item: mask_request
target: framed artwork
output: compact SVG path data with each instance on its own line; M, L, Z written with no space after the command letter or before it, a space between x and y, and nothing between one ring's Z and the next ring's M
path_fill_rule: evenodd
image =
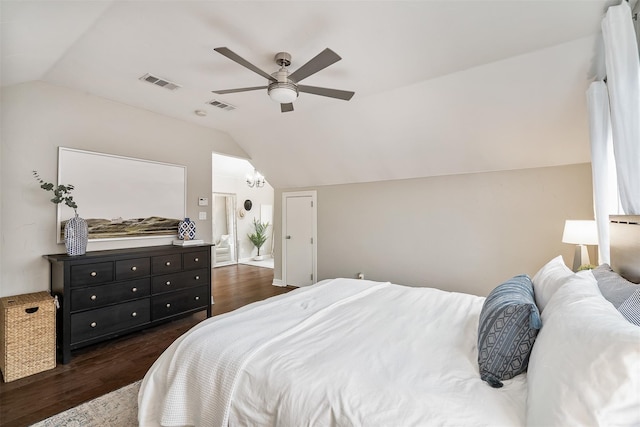
M169 237L177 235L178 224L186 215L186 180L187 174L185 166L60 147L58 155L58 184L74 184L73 197L78 206L78 215L87 221L90 241ZM58 232L57 243L64 242L64 227L67 220L74 216L74 210L59 203L57 215Z

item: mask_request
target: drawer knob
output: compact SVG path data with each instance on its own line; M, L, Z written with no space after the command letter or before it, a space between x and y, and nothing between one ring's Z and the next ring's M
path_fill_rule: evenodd
M168 302L166 305L166 308L170 308L171 306L170 302L169 304Z
M195 299L197 301L201 298L199 296L195 296L194 300Z
M93 301L95 301L97 298L97 296L95 295L91 295L90 299Z
M89 325L93 328L95 328L97 325L97 323L95 322L93 322Z
M200 278L199 274L198 276L197 274L195 277L195 280L199 280Z
M165 284L168 286L172 285L171 284L171 281L167 281Z
M136 312L132 312L131 316L134 317L138 316L137 315L137 313Z
M137 267L136 266L132 266L134 267L131 267L132 272L133 271L137 271Z
M134 293L138 291L137 287L133 287L132 289L132 293L133 291Z
M95 277L97 276L97 272L93 271L90 273L90 276Z
M194 262L199 262L199 258L195 257L197 258L194 258Z
M168 260L165 264L166 266L170 266L171 264L170 260L169 262Z

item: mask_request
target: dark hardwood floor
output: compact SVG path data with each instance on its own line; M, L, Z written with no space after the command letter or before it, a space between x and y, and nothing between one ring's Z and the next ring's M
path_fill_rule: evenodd
M57 364L57 368L7 383L0 383L0 426L26 426L141 379L160 354L178 337L206 317L205 311L190 316L147 330L130 334L105 342L74 351L71 362L66 365ZM293 289L273 286L273 269L244 265L214 268L212 277L214 302L213 315L225 313L250 303L287 292Z

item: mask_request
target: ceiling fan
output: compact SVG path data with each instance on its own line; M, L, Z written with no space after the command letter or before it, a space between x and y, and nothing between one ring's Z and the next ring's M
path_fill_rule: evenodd
M247 87L243 88L212 91L217 94L224 94L266 89L271 99L281 104L281 112L289 112L294 110L292 102L297 98L300 92L340 99L349 101L353 96L355 92L298 84L304 79L342 59L339 55L327 48L291 74L287 68L291 63L291 55L286 52L280 52L276 54L274 60L280 67L279 71L269 74L255 66L226 47L219 47L214 50L241 65L265 78L269 81L267 86Z

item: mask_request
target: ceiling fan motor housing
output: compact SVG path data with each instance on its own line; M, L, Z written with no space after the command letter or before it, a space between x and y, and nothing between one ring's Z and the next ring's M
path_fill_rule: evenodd
M291 56L289 53L285 52L280 52L275 55L274 59L276 63L282 67L286 67L290 65L291 63Z

